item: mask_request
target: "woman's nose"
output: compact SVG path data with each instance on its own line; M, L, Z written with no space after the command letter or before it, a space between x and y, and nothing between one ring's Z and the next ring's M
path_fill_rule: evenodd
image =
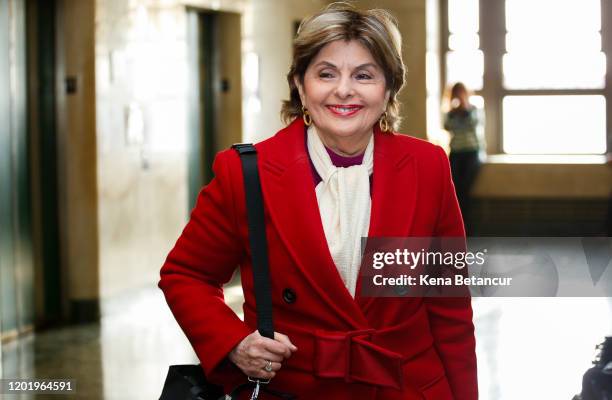
M348 77L343 77L338 81L338 85L336 88L336 93L338 97L343 99L346 98L350 97L355 94L354 93L354 89L352 80Z

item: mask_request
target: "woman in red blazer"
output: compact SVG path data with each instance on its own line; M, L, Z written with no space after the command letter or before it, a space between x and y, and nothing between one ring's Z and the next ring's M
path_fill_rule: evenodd
M392 132L399 124L397 95L404 82L404 67L401 56L401 41L395 20L383 10L360 11L347 4L333 5L303 22L295 40L293 65L288 75L290 98L283 106L282 116L293 122L272 137L256 145L265 210L272 297L276 333L274 339L262 338L256 330L256 317L242 169L239 157L232 149L218 153L214 163L215 178L201 192L191 218L161 270L160 286L174 315L193 346L209 380L223 384L227 391L248 377L271 378L270 389L293 393L304 399L392 399L477 400L475 342L470 298L417 298L361 297L359 276L360 254L357 244L362 237L461 237L465 235L445 151L427 142ZM245 298L243 322L224 302L222 287L239 265Z

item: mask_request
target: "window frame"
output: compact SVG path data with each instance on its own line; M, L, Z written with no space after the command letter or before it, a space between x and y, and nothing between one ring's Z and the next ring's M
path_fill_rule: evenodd
M606 75L604 88L598 89L508 89L503 87L503 57L506 52L506 39L505 0L479 0L479 28L480 44L479 48L483 53L484 63L483 86L481 90L475 90L474 93L483 97L486 117L484 130L488 154L508 154L503 151L503 100L505 96L570 95L603 95L606 102L606 154L609 160L612 152L612 2L605 0L600 0L601 18L602 51L606 57ZM448 0L439 0L440 26L440 41L439 45L441 66L440 71L440 87L443 91L446 86L447 73L446 54L450 51L449 42Z

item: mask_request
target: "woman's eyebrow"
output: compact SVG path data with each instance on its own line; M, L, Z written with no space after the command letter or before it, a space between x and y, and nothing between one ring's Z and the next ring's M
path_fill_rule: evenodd
M377 69L379 69L378 68L377 64L373 63L365 63L355 67L354 70L363 69L371 67ZM315 66L315 67L322 66L330 67L336 69L338 69L338 67L332 63L328 61L319 61Z
M378 69L378 66L376 64L372 63L365 63L360 65L354 68L357 69L363 69L371 67L377 69Z
M322 66L330 67L336 69L338 68L334 65L334 64L327 61L319 61L315 66L315 67Z

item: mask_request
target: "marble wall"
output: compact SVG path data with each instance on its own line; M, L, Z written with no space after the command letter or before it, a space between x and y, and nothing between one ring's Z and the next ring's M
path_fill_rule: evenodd
M102 299L138 287L156 282L161 264L180 232L188 214L186 157L187 151L187 84L186 12L184 6L175 2L161 2L108 0L96 2L96 82L98 193L99 205L100 281L100 294Z

